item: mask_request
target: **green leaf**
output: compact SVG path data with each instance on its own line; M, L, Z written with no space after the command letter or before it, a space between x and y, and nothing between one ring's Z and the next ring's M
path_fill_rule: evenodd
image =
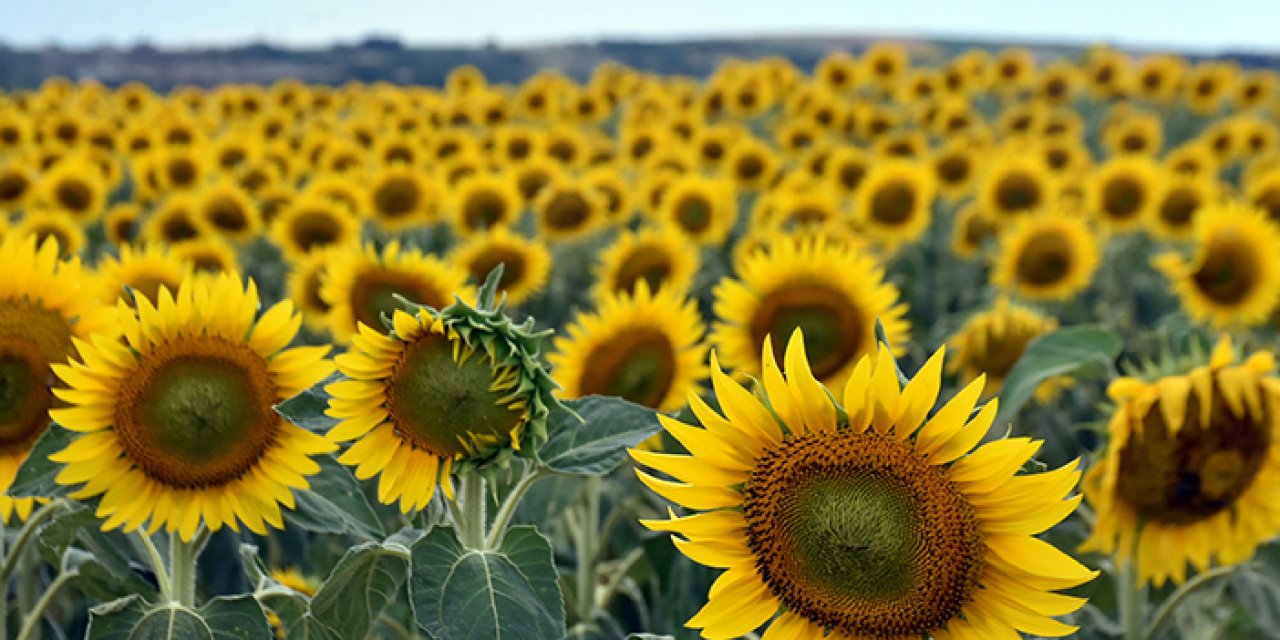
M655 410L615 397L589 396L584 398L563 402L571 411L555 411L550 418L550 436L539 452L539 456L545 466L560 473L583 475L605 475L615 468L625 459L627 449L636 446L661 430Z
M366 540L379 539L385 535L381 522L369 503L358 482L347 467L337 462L332 456L325 455L314 458L322 469L319 473L308 478L312 488L297 493L297 509L283 511L288 524L313 532L341 534L350 533Z
M8 489L8 495L14 497L57 497L66 496L73 488L55 483L55 478L62 469L62 465L48 460L49 455L59 452L76 439L75 433L56 424L51 424L35 442L31 451L19 467L13 482Z
M148 598L156 592L154 586L135 571L134 557L128 552L131 544L126 536L117 532L104 532L100 530L101 521L94 514L92 506L72 502L66 509L62 510L36 532L36 548L49 564L66 566L69 561L80 574L76 587L95 600L108 601L131 594L138 594Z
M1043 335L1031 342L1006 378L1000 397L1000 406L994 423L997 427L1008 424L1044 381L1054 377L1067 375L1079 380L1109 375L1122 346L1120 337L1096 325L1078 325L1065 328Z
M409 568L410 550L393 540L383 543L366 543L350 548L338 563L310 603L310 614L329 627L342 638L365 638L373 627L373 623L389 602L394 599L405 579Z
M324 414L327 408L330 397L324 389L326 385L342 378L340 374L335 373L308 389L289 399L275 406L275 410L286 419L295 425L321 435L326 433L339 421Z
M261 607L252 596L221 597L212 599L197 611L174 603L151 607L140 596L132 595L91 609L89 626L85 636L90 640L256 640L272 637L267 619Z
M413 570L410 581L411 600L418 624L437 640L539 639L565 637L563 602L557 585L550 544L531 527L514 527L497 550L467 550L459 543L451 529L438 526L413 546Z
M663 635L648 633L634 633L627 636L627 640L676 640L672 635Z

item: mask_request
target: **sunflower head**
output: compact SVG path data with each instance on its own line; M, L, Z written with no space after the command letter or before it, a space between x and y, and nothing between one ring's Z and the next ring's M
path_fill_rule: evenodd
M455 302L442 310L406 303L406 308L394 311L386 334L361 324L350 351L337 358L338 367L346 379L325 387L332 397L327 413L340 421L328 434L336 442L355 441L338 461L355 466L357 478L368 478L379 473L379 499L389 504L398 500L403 511L420 510L430 501L438 484L451 493L450 470L462 467L499 467L519 451L530 456L547 437L547 418L552 408L560 406L553 393L559 388L539 363L540 342L547 332L534 332L532 318L518 326L503 314L503 302L494 303L502 268L491 274L474 306L455 296Z
M1005 379L1033 340L1057 328L1057 320L1029 308L1012 304L1006 297L1000 297L992 308L972 316L948 342L954 356L948 366L951 371L961 372L967 381L985 374L989 383L987 393L992 394L999 393ZM1065 381L1054 379L1043 384L1037 390L1037 398L1043 401L1050 400Z
M1034 300L1069 299L1090 284L1101 259L1098 242L1086 222L1078 216L1062 213L1044 212L1023 220L1000 236L1000 244L991 277L993 283L1005 290Z
M788 341L781 366L768 339L764 345L756 394L740 386L712 361L712 377L720 412L691 393L692 410L701 427L658 416L669 434L689 452L688 456L632 450L634 460L674 480L638 470L641 481L661 496L693 510L693 514L643 522L649 528L670 533L677 548L697 563L725 570L711 588L707 604L687 624L709 638L739 637L768 622L770 633L790 637L971 637L1070 634L1075 628L1050 618L1080 608L1085 600L1050 593L1086 582L1095 574L1035 536L1071 514L1081 498L1067 498L1080 474L1072 465L1038 475L1017 474L1040 444L1025 438L997 440L978 447L996 415L996 402L975 410L984 382L979 377L929 417L939 391L943 352L936 353L903 388L896 363L885 346L860 360L845 385L842 403L812 374L800 330Z
M859 188L855 208L858 219L872 238L891 244L915 241L930 225L935 191L935 182L931 173L922 165L907 160L886 160L874 164Z
M1169 374L1149 381L1120 377L1109 386L1108 394L1116 406L1108 427L1110 441L1101 461L1090 470L1083 488L1097 515L1096 527L1082 549L1114 553L1121 559L1135 562L1141 579L1159 584L1169 580L1179 584L1185 579L1188 564L1204 572L1212 562L1231 565L1248 559L1259 544L1280 532L1280 511L1274 505L1272 487L1280 477L1280 449L1277 437L1280 385L1274 376L1275 358L1270 352L1254 353L1239 365L1229 339L1223 338L1215 348L1208 363L1181 374Z

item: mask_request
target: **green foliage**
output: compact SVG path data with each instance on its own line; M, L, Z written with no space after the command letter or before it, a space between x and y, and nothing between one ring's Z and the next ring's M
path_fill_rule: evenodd
M1122 341L1113 333L1094 325L1079 325L1060 329L1032 341L1006 378L1000 396L1000 405L995 421L996 426L1008 424L1044 381L1057 376L1070 376L1078 380L1104 377L1114 371L1113 365L1121 349Z
M383 543L366 543L350 548L334 568L323 585L311 600L307 615L336 632L340 638L365 638L372 629L374 622L398 592L406 577L409 567L410 551L403 543L403 537L395 536Z
M655 411L616 397L590 396L581 399L564 401L569 410L552 412L549 439L539 451L539 456L545 466L559 473L579 475L604 475L616 468L626 457L627 449L638 445L661 430Z
M16 497L55 497L64 496L70 493L70 488L56 483L55 478L63 466L48 460L48 456L62 450L75 439L75 433L56 424L51 424L35 442L30 453L20 466L13 482L8 489L8 495Z
M314 458L321 465L321 472L309 478L311 489L297 493L297 509L284 511L285 517L289 524L312 532L339 534L348 533L366 539L380 538L385 534L380 521L350 470L336 461L332 456L325 455Z
M266 616L253 596L222 597L213 599L201 607L193 609L174 603L152 606L136 594L93 608L86 637L90 640L259 640L271 635Z

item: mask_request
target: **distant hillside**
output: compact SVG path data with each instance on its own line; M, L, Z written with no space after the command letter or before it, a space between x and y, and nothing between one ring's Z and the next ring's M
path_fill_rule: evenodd
M608 41L523 48L409 48L392 39L371 38L357 45L339 45L324 49L288 49L259 44L215 49L158 49L143 45L131 48L69 49L16 49L0 45L0 87L9 90L34 87L47 77L93 78L112 86L136 79L163 91L182 84L209 86L222 83L268 83L290 76L312 83L337 84L352 80L367 81L383 80L401 84L440 85L450 69L462 64L475 64L496 82L517 82L544 68L556 68L575 78L585 78L596 65L608 59L653 72L705 76L726 58L756 58L767 55L783 55L807 69L830 50L840 49L858 52L873 39L852 36L731 39L673 42ZM1000 47L990 43L910 40L913 55L926 60L939 60L971 46ZM1079 46L1033 45L1033 49L1043 59L1080 54ZM1275 56L1230 55L1246 66L1275 66L1279 60Z

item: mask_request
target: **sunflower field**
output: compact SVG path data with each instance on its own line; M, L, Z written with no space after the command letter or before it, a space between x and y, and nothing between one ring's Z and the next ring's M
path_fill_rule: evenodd
M749 638L759 639L1280 638L1280 383L1272 350L1280 323L1280 71L1095 47L1074 59L1046 60L1021 47L923 59L901 43L882 42L802 68L785 59L727 60L708 78L660 75L610 63L578 81L550 69L514 85L492 83L474 66L457 67L441 88L374 84L183 87L170 92L57 78L0 95L0 638L399 640Z

